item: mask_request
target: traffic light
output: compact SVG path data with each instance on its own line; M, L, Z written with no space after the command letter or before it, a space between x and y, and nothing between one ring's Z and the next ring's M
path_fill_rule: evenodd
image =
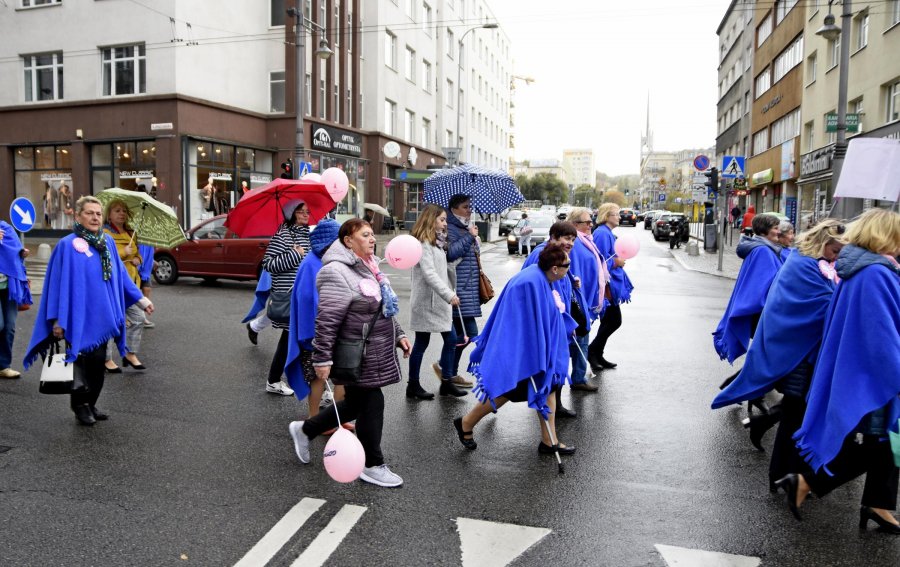
M293 164L290 158L287 161L282 163L281 166L283 173L279 176L283 179L293 179Z
M717 193L719 190L719 171L714 167L709 170L710 171L703 173L709 180L703 184L711 190Z

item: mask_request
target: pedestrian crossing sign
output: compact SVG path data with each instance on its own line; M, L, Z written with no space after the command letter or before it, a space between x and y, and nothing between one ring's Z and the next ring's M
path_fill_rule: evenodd
M744 170L745 160L744 156L724 156L720 176L723 178L732 178L745 177Z

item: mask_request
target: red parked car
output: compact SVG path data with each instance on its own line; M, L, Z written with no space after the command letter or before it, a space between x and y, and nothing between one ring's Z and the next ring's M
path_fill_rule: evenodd
M259 237L243 238L239 237L224 225L227 215L222 214L204 221L187 231L188 241L172 249L157 249L154 257L157 263L154 275L157 282L164 285L174 284L180 276L192 276L201 277L208 281L213 281L219 278L246 280L258 279L261 269L261 262L271 237Z

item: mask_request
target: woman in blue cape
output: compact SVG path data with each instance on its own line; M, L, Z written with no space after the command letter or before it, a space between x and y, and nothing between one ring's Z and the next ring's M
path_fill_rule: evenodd
M808 406L802 425L794 436L801 454L812 470L798 474L789 474L777 483L787 491L789 509L799 519L799 508L810 491L821 496L864 473L866 477L860 512L860 528L865 528L871 519L888 533L900 534L900 524L890 511L896 510L898 489L898 470L888 437L890 433L896 434L900 415L900 267L896 259L900 252L900 214L882 209L870 209L848 227L846 234L847 243L838 257L836 268L840 281L836 287L825 323L825 329L807 400Z
M801 236L796 251L792 252L773 282L755 334L743 367L735 380L715 398L712 404L713 409L760 398L775 387L785 393L780 406L774 406L767 415L753 416L749 422L751 441L761 451L762 434L781 420L774 446L769 469L770 488L784 475L801 470L802 461L791 437L802 422L806 407L806 396L824 330L825 319L834 288L835 272L832 264L843 246L844 227L838 220L826 219Z
M4 221L0 221L0 378L19 378L21 374L12 368L12 351L16 327L16 321L20 305L32 305L32 299L25 270L24 259L28 254L28 250L24 248L13 227Z
M80 369L86 389L71 393L71 408L82 425L92 425L98 420L105 420L109 416L95 407L104 383L106 345L112 338L123 356L128 352L125 344L126 328L126 308L136 303L147 313L152 313L153 305L135 285L118 255L113 238L102 231L103 208L99 200L91 196L85 196L76 201L74 233L61 239L54 248L48 263L39 310L24 361L25 368L30 367L39 355L46 354L52 342L66 340L66 359Z
M453 422L460 442L468 451L478 448L473 436L473 428L486 415L497 410L508 401L519 402L527 401L529 407L537 410L539 422L547 418L553 437L542 427L542 440L538 447L540 454L554 453L555 425L555 396L550 395L553 388L564 383L568 375L568 341L576 326L574 320L565 313L566 304L551 284L565 277L569 264L568 254L558 245L547 245L541 253L537 264L526 268L509 280L499 297L481 334L473 340L477 345L470 356L469 371L477 378L473 392L480 401L469 413ZM575 447L559 443L559 454L568 455L575 453Z
M337 238L340 226L335 220L326 218L320 221L310 233L310 248L311 254L307 255L297 271L291 297L291 311L286 364L284 370L288 383L298 399L302 400L308 396L308 413L310 417L317 415L325 388L325 380L317 378L312 363L313 348L312 341L315 335L315 320L318 312L319 296L316 286L316 278L322 267L322 257ZM339 401L343 399L343 386L335 386L335 398Z
M611 231L619 225L619 206L614 203L605 203L598 209L597 220L599 225L593 234L593 240L598 251L606 263L610 276L610 280L606 288L606 298L609 303L602 315L599 329L594 339L589 346L588 358L593 370L610 369L618 365L604 358L605 347L609 338L622 324L621 304L630 302L633 286L624 269L625 260L616 256L615 247L616 235Z

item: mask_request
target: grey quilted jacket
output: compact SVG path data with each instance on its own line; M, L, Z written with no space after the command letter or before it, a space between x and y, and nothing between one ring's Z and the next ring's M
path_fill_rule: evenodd
M322 258L323 266L319 272L316 282L319 295L318 311L315 326L313 366L331 365L333 346L337 338L360 339L379 307L379 298L366 296L361 292L360 281L370 280L369 288L379 288L374 275L352 251L337 241L328 250ZM396 345L405 334L394 316L389 319L380 314L369 337L362 363L361 378L354 385L367 388L376 388L399 382L401 377Z

